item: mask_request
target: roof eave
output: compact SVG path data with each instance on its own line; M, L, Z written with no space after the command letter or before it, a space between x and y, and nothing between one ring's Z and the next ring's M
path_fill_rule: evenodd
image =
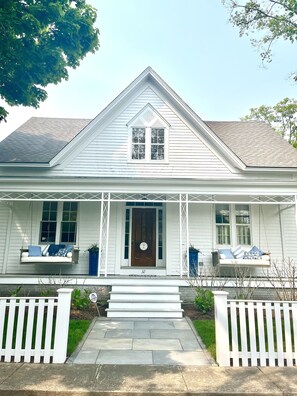
M4 162L0 162L0 167L17 167L36 168L48 168L52 167L52 166L51 162L47 163L43 163L33 162L35 163L19 162L15 163L11 162L7 163L9 162L2 163Z
M246 166L245 171L248 172L297 172L297 167L280 167L274 166L276 167L260 166Z

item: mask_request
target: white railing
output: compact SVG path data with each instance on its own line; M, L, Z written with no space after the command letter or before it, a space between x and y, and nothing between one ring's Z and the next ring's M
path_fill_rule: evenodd
M0 297L0 360L5 362L64 363L66 359L70 310L71 298L72 289L64 288L58 290L58 297Z
M279 301L237 300L227 300L228 293L221 291L214 292L215 306L216 344L217 361L220 366L277 366L281 367L288 366L297 366L297 302Z

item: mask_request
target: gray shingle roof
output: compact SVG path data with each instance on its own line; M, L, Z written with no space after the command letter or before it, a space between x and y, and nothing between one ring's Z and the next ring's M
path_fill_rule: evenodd
M212 130L240 159L246 166L251 167L297 167L297 149L294 148L273 130L270 126L263 122L253 121L206 121L206 123Z
M91 120L87 119L39 118L34 118L30 119L0 143L0 163L49 163ZM297 149L295 149L279 136L265 123L253 121L206 121L206 123L217 136L223 141L246 166L253 167L297 167Z
M48 163L91 121L86 119L42 118L33 117L6 138L0 144L0 163Z

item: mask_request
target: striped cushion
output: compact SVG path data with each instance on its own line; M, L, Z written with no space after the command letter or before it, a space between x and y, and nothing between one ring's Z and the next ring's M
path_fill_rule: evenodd
M243 246L238 245L235 249L232 250L233 254L236 257L234 258L241 259L245 256L244 255L245 251L244 250L242 247Z

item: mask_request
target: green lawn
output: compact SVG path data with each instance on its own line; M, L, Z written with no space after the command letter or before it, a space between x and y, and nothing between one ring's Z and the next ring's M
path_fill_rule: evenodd
M67 356L70 356L74 351L88 329L91 322L90 320L70 320L69 325L68 345L67 346Z
M193 322L194 326L202 341L213 358L216 359L216 353L215 332L215 322L216 321L207 319L203 320L194 320Z

